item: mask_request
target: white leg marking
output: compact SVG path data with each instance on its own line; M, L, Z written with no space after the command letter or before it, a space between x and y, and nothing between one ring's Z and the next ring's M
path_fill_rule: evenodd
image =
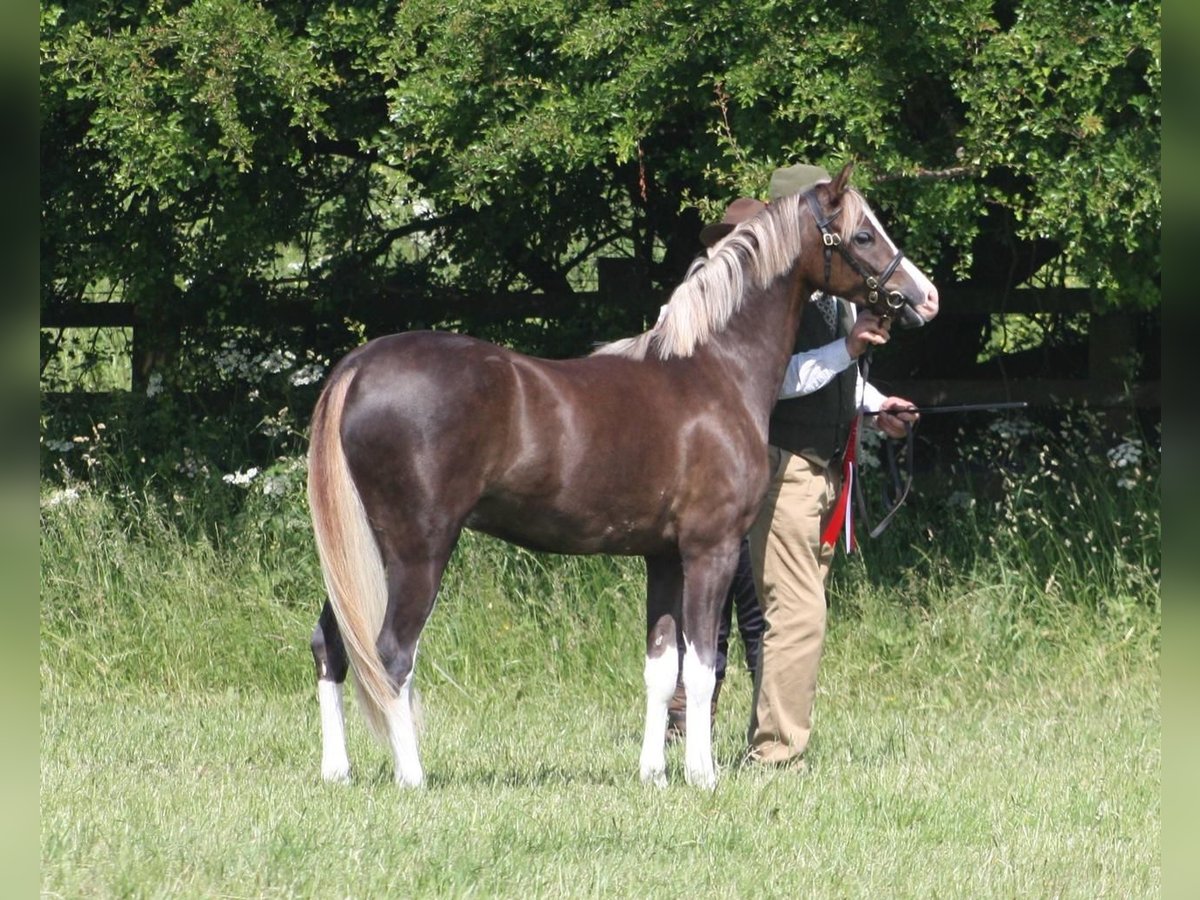
M424 780L423 772L418 753L412 697L412 673L410 672L397 695L386 710L390 741L394 758L394 776L396 783L410 787L421 787Z
M350 766L347 754L345 737L343 703L343 685L324 679L318 679L317 683L321 720L322 744L322 761L321 768L322 778L328 782L348 783L350 779Z
M673 695L678 675L678 655L672 641L672 646L666 647L657 658L647 655L644 670L644 678L646 690L646 711L644 737L640 760L640 778L645 783L652 783L659 787L665 787L667 783L666 773L665 742L668 717L668 705Z
M688 783L711 790L715 788L717 779L712 755L711 732L711 700L715 684L715 671L713 665L701 663L693 644L685 640L685 650L683 662L683 681L687 699L686 711L687 723L685 750L685 770Z

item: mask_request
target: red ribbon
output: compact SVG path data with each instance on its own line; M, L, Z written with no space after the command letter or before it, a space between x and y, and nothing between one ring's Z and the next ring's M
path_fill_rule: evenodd
M841 488L821 537L822 548L836 546L839 534L844 533L846 552L852 552L858 547L854 532L850 504L856 465L857 432L862 416L856 416L852 423L845 451L843 455Z

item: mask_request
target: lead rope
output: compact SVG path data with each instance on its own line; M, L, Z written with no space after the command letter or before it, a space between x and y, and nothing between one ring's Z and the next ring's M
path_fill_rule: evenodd
M890 509L880 521L872 527L860 481L855 470L861 457L861 438L864 418L861 398L856 398L857 413L851 431L852 450L849 456L851 463L849 467L852 488L856 507L860 516L869 529L869 537L875 539L884 532L907 498L913 479L913 463L914 431L911 423L904 421L906 433L905 440L908 473L901 486L895 467L894 451L891 442L887 444L889 467L893 474L898 494ZM869 347L860 359L859 365L864 391L868 378L873 348ZM847 537L847 551L851 549L851 539ZM852 531L847 524L848 532Z

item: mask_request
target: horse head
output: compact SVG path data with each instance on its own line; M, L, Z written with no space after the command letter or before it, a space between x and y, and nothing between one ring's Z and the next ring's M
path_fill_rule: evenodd
M848 185L853 163L848 163L834 178L820 181L802 193L801 209L806 204L819 232L820 244L812 252L823 258L819 264L821 275L813 279L823 291L867 307L879 314L897 320L903 327L919 327L936 316L939 308L938 292L930 279L899 250L861 194Z

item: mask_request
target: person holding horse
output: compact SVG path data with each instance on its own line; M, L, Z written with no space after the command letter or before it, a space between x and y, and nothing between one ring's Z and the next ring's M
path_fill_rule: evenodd
M766 623L755 680L748 736L748 761L786 766L802 761L811 733L818 670L825 636L827 609L825 582L834 553L834 541L822 538L841 485L840 461L858 410L875 413L873 422L890 437L901 438L918 414L902 412L913 405L908 399L886 396L862 379L856 361L871 347L888 342L890 323L841 299L818 292L801 320L791 363L770 418L768 448L771 483L749 536L755 581ZM797 165L774 171L769 186L771 201L802 192L830 176L820 167Z

